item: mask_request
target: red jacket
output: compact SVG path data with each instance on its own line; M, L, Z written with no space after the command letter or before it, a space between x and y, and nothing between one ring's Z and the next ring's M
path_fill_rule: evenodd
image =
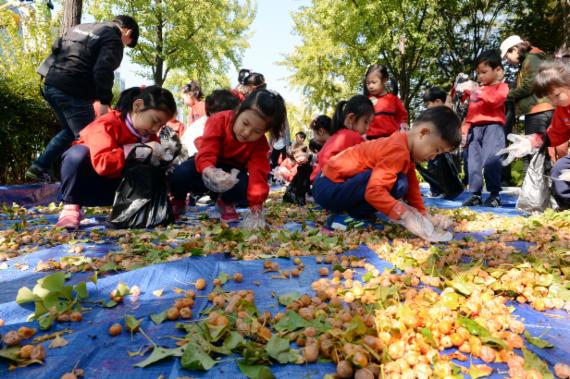
M239 169L247 167L249 178L247 193L247 197L250 207L263 204L269 194L268 177L270 169L268 156L269 148L267 140L264 136L256 141L248 143L238 142L234 137L232 128L233 124L234 112L230 110L217 113L208 118L203 135L194 142L198 150L196 157L196 165L198 172L202 172L209 167L214 167L220 164L226 164Z
M473 125L499 124L505 126L505 102L510 89L506 83L498 83L498 84L487 86L480 86L478 93L469 93L469 91L464 91L470 95L470 101L468 110L465 121Z
M366 201L379 211L393 219L399 219L404 210L401 204L390 193L397 179L398 173L406 173L408 178L408 193L404 196L409 205L415 208L422 214L426 213L420 191L419 183L416 176L415 163L412 161L406 133L397 132L388 137L365 142L350 148L330 159L323 169L323 174L333 182L342 182L371 168L372 173L366 188L365 197Z
M550 141L550 146L558 146L570 140L570 106L564 107L556 107L553 117L551 125L546 132Z
M287 182L291 182L297 173L298 166L299 166L297 162L296 162L292 159L288 157L289 158L287 158L281 162L280 167L281 167L287 170L288 171L283 173L283 179L287 181Z
M133 133L122 118L120 111L114 110L102 116L86 126L80 133L80 137L76 144L83 144L89 147L91 161L94 169L99 175L114 178L120 177L125 164L125 160L123 147L124 145L142 142L141 138ZM149 136L149 140L158 141L158 136Z
M187 126L190 127L193 122L194 122L201 117L205 115L206 115L205 106L205 101L201 101L197 102L189 108L189 113L188 117Z
M375 114L367 132L367 136L374 137L385 137L390 135L395 132L400 130L400 124L408 122L408 114L401 100L395 95L391 93L380 96L370 96L370 99L374 105L374 110Z
M317 163L314 168L310 178L312 182L316 178L330 158L347 149L364 141L363 137L358 133L352 130L346 129L341 129L330 137L327 140L317 156Z
M175 118L174 118L167 122L166 126L170 127L172 130L176 132L179 138L181 138L184 133L186 126L180 121Z

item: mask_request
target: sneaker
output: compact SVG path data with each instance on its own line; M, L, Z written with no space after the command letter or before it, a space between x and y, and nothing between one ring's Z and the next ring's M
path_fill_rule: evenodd
M463 202L462 206L478 206L482 205L482 199L480 195L474 194L468 199L464 202Z
M173 199L175 198L171 199L172 211L173 211L174 219L177 220L182 216L185 214L186 208L186 202L185 200Z
M234 222L239 220L239 216L237 212L234 204L227 204L221 200L217 200L219 201L216 201L216 209L220 214L222 222L223 221L227 223L232 222Z
M500 199L498 195L490 195L485 201L483 205L486 207L494 207L492 208L500 207L502 204Z
M75 204L66 204L63 209L59 216L58 221L55 226L68 229L78 229L79 227L82 215L81 214L80 206Z
M37 165L32 164L32 165L27 171L25 174L25 178L28 180L38 182L48 183L52 182L52 179L48 172L47 173L44 169Z

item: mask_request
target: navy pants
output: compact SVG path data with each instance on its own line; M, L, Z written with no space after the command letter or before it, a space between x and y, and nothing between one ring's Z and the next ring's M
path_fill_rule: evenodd
M475 194L481 194L483 186L483 179L484 177L487 189L492 195L498 195L501 190L501 176L502 168L501 157L496 155L499 150L505 147L505 139L503 126L496 124L487 124L489 125L471 126L468 137L468 169L469 191Z
M321 173L315 180L313 186L313 195L316 202L324 208L335 213L340 212L348 212L352 217L363 218L369 217L375 214L377 210L365 200L365 194L372 170L367 170L340 183L333 182ZM399 199L405 196L408 191L408 179L405 173L400 173L394 186L392 189L391 194L394 198Z
M192 157L176 167L171 178L171 192L174 198L178 200L185 200L188 193L200 196L207 194L211 194L204 184L201 173L196 170L195 157ZM246 169L241 169L238 175L239 182L232 188L228 191L218 195L225 203L234 204L238 203L243 205L247 203L248 174ZM216 166L228 172L234 167L221 164Z
M559 180L553 180L553 185L555 196L558 200L562 202L562 207L566 208L570 207L570 182ZM551 171L551 176L554 178L558 178L562 170L570 169L570 154L557 161Z
M74 145L63 154L61 173L62 196L64 204L77 204L83 206L103 206L112 205L114 201L115 192L121 182L121 178L110 178L99 175L94 169L91 162L89 148L84 145Z
M80 99L70 95L52 86L44 85L44 95L51 108L53 109L61 125L62 129L57 135L52 138L44 150L34 164L45 170L49 170L52 165L70 146L73 141L78 138L81 130L95 119L95 115L92 101L84 99Z

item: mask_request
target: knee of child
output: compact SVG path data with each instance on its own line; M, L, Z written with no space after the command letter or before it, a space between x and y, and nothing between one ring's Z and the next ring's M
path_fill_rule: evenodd
M89 157L89 152L90 152L89 148L85 145L79 144L81 145L75 145L71 147L66 151L64 160L69 164L78 164L82 162Z

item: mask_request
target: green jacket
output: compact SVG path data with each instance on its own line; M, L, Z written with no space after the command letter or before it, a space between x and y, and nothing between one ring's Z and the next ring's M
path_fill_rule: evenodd
M516 102L517 115L523 115L531 113L531 109L537 104L542 103L551 103L547 98L538 98L533 92L533 83L540 64L544 61L544 53L538 49L534 48L529 52L528 52L521 66L517 75L516 88L511 90L508 95L507 99Z

